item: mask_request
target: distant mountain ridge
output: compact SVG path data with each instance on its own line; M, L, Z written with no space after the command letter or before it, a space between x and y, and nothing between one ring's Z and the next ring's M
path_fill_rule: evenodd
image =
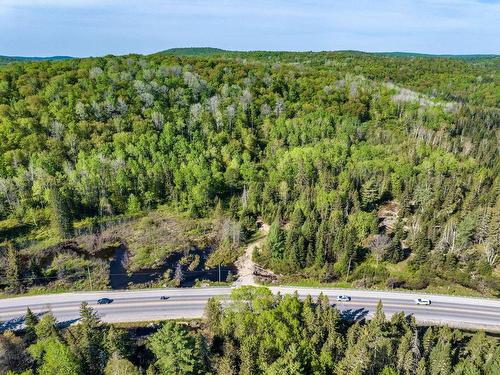
M0 54L0 65L2 64L6 64L14 62L35 61L57 61L71 59L73 58L69 56L59 56L41 57L37 57L15 56L1 56Z
M500 57L500 55L492 54L466 54L462 55L446 54L430 54L407 52L376 52L371 54L373 54L389 56L394 57L407 57L411 58L415 57L432 58L442 58L455 59L470 60L487 59Z
M206 56L223 54L228 55L255 53L336 53L347 53L368 55L394 57L409 58L442 58L468 61L494 59L500 57L498 54L472 54L468 55L438 54L431 54L408 52L367 52L355 50L317 51L319 52L305 51L267 51L263 50L247 51L228 50L212 47L183 47L179 48L172 48L154 53L153 55L191 56ZM75 58L70 56L51 56L47 57L25 56L6 56L0 55L0 65L3 65L14 62L58 61L71 59Z
M172 48L162 51L158 52L158 54L164 54L180 56L202 56L215 54L222 53L235 52L222 49L210 47L186 47L184 48Z

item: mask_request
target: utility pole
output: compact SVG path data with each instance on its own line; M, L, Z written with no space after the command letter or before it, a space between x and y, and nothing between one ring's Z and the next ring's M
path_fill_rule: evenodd
M93 291L92 280L89 266L87 266L88 277L89 279L90 287L91 291Z
M219 268L218 277L220 283L221 281L221 263L219 263Z

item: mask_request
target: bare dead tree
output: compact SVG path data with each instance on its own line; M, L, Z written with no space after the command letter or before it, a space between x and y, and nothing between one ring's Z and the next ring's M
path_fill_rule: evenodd
M493 267L496 265L498 258L498 253L496 248L490 244L488 243L486 246L485 252L487 260L490 266Z
M386 256L391 244L390 237L384 234L380 235L375 235L370 242L369 247L378 265L378 263Z

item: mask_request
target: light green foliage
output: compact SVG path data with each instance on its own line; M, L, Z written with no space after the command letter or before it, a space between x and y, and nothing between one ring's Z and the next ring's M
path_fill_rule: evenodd
M267 375L281 375L296 374L300 374L304 373L303 363L301 359L301 354L296 346L297 345L292 344L290 348L286 352L283 356L278 359L267 368L264 373Z
M213 332L218 332L221 324L223 313L221 302L217 299L213 297L208 300L208 301L204 311L204 317L206 320L208 325Z
M139 371L129 360L122 358L119 355L115 354L109 359L104 371L104 375L140 375Z
M149 340L149 345L156 358L156 365L159 369L161 374L169 375L196 374L201 364L199 358L199 354L196 349L195 340L185 329L172 322L165 322L162 326L160 330L155 333Z
M29 347L29 351L35 360L39 362L38 371L38 375L51 375L55 374L62 375L78 375L80 371L79 365L77 359L68 346L63 343L58 339L54 337L51 337L41 340Z
M131 194L128 199L127 204L127 212L131 214L135 214L140 212L141 211L140 202L137 197L133 194Z
M493 374L498 373L500 348L498 338L480 332L472 333L442 327L418 328L415 319L400 312L387 320L380 302L370 320L351 321L342 319L341 313L332 306L327 296L321 294L314 300L309 295L302 302L297 295L271 295L268 289L249 287L234 290L230 301L208 300L204 322L165 322L147 338L139 337L135 343L131 341L125 330L101 323L89 307L82 304L82 323L66 330L56 331L49 313L36 325L37 341L28 348L31 357L26 354L24 342L28 339L9 332L0 335L0 371L17 373L33 367L34 374L103 374L107 375L170 374L176 375L185 374L257 375L320 374L356 375L375 374L427 375L434 374L460 375ZM142 356L144 343L153 355Z
M0 76L0 220L17 220L18 228L0 229L0 235L20 245L72 237L74 223L94 218L100 222L118 215L140 215L165 204L194 218L206 218L218 204L228 210L228 219L209 264L230 263L240 254L235 250L254 233L256 217L273 224L258 262L287 277L336 280L384 287L388 277L401 279L401 287L424 288L428 285L457 284L483 294L498 295L498 275L494 270L496 259L484 247L498 243L498 202L496 198L498 154L496 139L499 125L498 58L476 60L413 58L344 52L328 53L231 52L187 49L149 56L130 55L2 66ZM174 234L162 230L162 223L152 220L159 230L130 231L121 239L131 247L130 267L132 271L161 265L175 248ZM355 270L371 262L366 249L369 236L383 233L389 236L395 252L379 263L401 263L399 270L373 276ZM393 207L390 217L403 223L397 235L390 220L381 220L387 204ZM28 274L30 254L19 261L19 274Z
M43 315L39 320L35 327L35 331L37 339L40 340L47 339L53 337L58 337L59 333L56 327L57 322L53 314L50 312Z
M234 289L232 289L231 294L231 299L234 301L246 302L261 301L265 299L272 299L272 293L268 288L264 287L244 286Z
M277 216L271 225L270 230L268 236L266 240L266 247L269 254L272 258L277 258L279 259L283 257L284 240L284 236L283 232L281 228L280 218Z
M414 319L406 317L403 313L394 315L390 321L386 320L381 302L377 307L373 318L367 323L346 323L341 321L337 311L331 307L327 298L322 294L315 302L309 296L301 303L296 296L274 296L270 302L268 297L255 295L252 304L261 306L259 310L242 307L226 307L224 315L218 315L219 324L210 330L222 344L223 355L218 365L219 372L254 374L368 374L439 374L466 373L476 368L483 371L492 367L487 361L498 362L494 357L498 350L498 340L480 333L466 337L460 332L447 329L429 329L423 337L417 328ZM235 346L240 348L239 352L234 350ZM259 299L266 302L259 304Z

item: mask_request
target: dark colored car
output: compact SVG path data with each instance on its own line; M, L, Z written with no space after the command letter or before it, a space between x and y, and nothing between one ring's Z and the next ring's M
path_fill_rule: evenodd
M102 298L98 300L97 299L97 303L101 305L104 304L109 304L113 302L113 300L108 298Z
M167 300L171 297L167 296L161 296L160 299L163 300Z

